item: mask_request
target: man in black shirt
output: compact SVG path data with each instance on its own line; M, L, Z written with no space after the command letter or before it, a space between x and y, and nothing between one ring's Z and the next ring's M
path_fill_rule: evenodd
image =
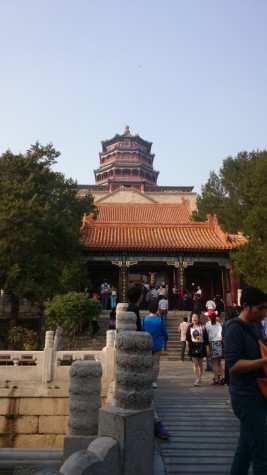
M138 331L142 331L141 325L141 321L140 317L139 308L141 304L143 297L142 290L141 286L135 284L129 288L127 294L127 298L129 303L128 306L127 311L136 313L137 318L136 322L137 330Z
M241 311L239 317L229 320L225 327L225 360L230 372L229 390L231 395L232 408L235 414L240 421L240 434L238 444L232 464L230 475L247 475L252 462L254 475L267 475L267 401L261 393L257 385L257 378L263 378L267 369L267 357L261 359L258 342L262 337L261 322L267 312L267 295L258 288L249 286L243 289L240 301Z

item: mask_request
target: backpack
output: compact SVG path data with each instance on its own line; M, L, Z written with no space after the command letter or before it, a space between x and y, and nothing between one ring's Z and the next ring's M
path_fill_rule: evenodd
M109 294L110 292L107 284L104 284L104 288L103 293L105 294Z

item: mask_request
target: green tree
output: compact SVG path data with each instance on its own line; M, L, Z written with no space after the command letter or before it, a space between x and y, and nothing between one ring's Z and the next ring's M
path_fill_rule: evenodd
M193 212L193 217L194 221L205 221L207 214L216 214L220 222L224 221L223 220L223 215L224 209L223 202L225 195L225 191L222 185L219 177L212 171L210 175L209 179L206 185L201 187L202 195L197 195L197 210Z
M80 281L84 278L83 269L80 256L79 236L82 214L96 211L93 205L93 198L90 194L80 199L77 194L77 183L70 179L66 179L63 174L53 171L52 168L60 154L51 144L43 146L37 142L24 153L14 154L9 150L0 156L0 284L11 297L11 314L10 322L11 326L16 325L19 307L19 298L26 298L35 302L41 302L62 291L77 289Z
M248 238L248 243L230 254L240 271L244 276L247 283L267 289L267 274L266 270L267 256L266 244L267 238L267 195L266 191L267 187L267 151L240 152L235 158L229 157L224 160L218 175L212 172L206 185L202 186L201 193L197 198L197 211L193 213L193 220L205 220L206 214L216 214L221 227L226 231L232 233L243 231Z
M67 341L68 349L72 350L76 349L79 338L82 334L85 327L89 324L93 317L98 317L101 312L101 307L98 300L94 299L90 299L87 295L75 292L70 292L64 295L57 295L47 307L45 310L45 314L47 327L54 331L59 327L63 330L65 340Z
M262 243L251 238L246 245L240 247L237 252L232 252L231 255L237 269L245 278L246 283L260 288L267 292L267 244L266 240Z

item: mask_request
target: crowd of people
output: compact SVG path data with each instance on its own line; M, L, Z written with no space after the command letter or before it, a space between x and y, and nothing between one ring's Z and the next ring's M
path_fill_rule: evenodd
M183 317L183 321L178 326L181 344L180 363L184 363L186 353L192 362L194 377L193 386L201 386L204 367L204 358L207 362L207 370L211 369L213 373L213 378L210 383L213 387L227 385L229 389L230 399L234 413L240 422L240 435L233 461L230 475L247 475L250 465L253 464L253 474L258 475L267 474L267 345L267 295L262 291L254 287L248 286L243 289L240 300L240 307L235 303L231 306L226 306L221 296L217 294L212 298L203 300L203 291L199 285L192 297L193 301L193 309L190 315ZM160 367L160 356L163 350L167 350L168 334L167 322L168 308L168 291L164 283L157 288L148 286L144 292L145 285L136 284L130 287L127 294L128 304L128 311L136 313L136 330L148 332L152 336L153 344L152 352L153 358L153 388L157 389ZM160 420L153 403L154 415L154 433L158 438L167 439L171 436ZM116 329L116 311L114 305L110 314L110 329ZM173 295L177 296L177 304L188 300L188 296L184 299L185 294L177 290ZM258 381L266 381L266 395L264 396ZM147 312L142 319L139 312L144 305ZM265 356L260 353L259 340L264 347ZM203 313L207 318L205 324L201 323L201 317ZM109 285L109 296L112 287ZM187 308L183 302L182 308ZM146 299L149 292L150 298Z
M181 345L181 363L185 359L185 348L193 364L193 369L195 376L194 387L202 384L203 360L210 358L212 362L213 377L212 386L228 385L230 397L227 403L232 405L233 411L240 422L240 435L231 468L230 475L247 475L252 464L254 475L262 475L267 474L267 319L267 294L255 287L247 286L241 291L240 306L234 303L231 307L224 307L224 303L219 295L207 301L206 306L208 321L204 326L200 322L200 314L193 312L190 324L185 316L178 329L180 333ZM221 324L220 317L224 309L224 320Z
M167 322L167 314L168 310L178 310L191 311L190 320L193 313L199 314L206 309L215 308L215 306L219 316L224 309L224 303L220 295L216 294L213 299L206 300L206 296L203 288L199 285L196 286L196 290L193 286L192 291L182 285L178 287L175 283L170 290L165 282L151 284L141 281L130 285L140 285L142 292L142 298L140 306L140 310L148 310L150 302L154 301L159 302L163 300L160 304L162 312L166 314L165 318ZM111 310L116 307L118 300L118 290L114 284L110 282L105 278L97 290L92 292L92 297L98 299L103 310Z

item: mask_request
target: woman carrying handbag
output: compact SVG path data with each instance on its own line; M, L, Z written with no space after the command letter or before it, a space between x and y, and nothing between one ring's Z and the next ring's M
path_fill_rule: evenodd
M201 379L203 371L203 358L209 355L209 344L207 332L205 327L200 324L200 317L196 314L192 314L192 323L188 328L186 336L186 347L188 355L192 358L194 374L195 374L196 378L194 382L194 386L199 386L201 383Z

